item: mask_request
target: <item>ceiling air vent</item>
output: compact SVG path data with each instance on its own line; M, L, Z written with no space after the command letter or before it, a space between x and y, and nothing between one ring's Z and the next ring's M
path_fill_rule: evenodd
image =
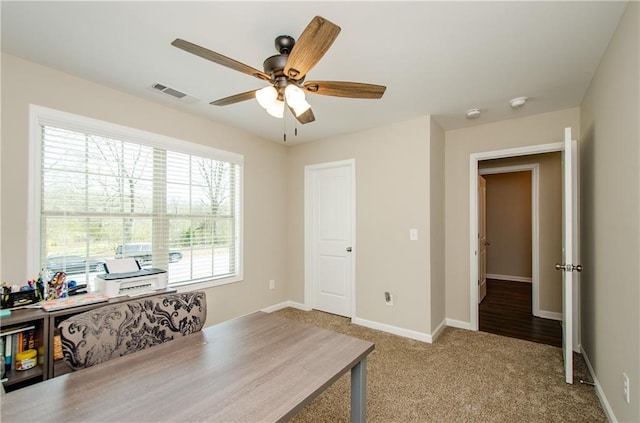
M176 89L172 88L160 83L154 83L150 88L156 91L158 91L171 96L185 103L190 104L197 102L199 99L193 96L187 94Z

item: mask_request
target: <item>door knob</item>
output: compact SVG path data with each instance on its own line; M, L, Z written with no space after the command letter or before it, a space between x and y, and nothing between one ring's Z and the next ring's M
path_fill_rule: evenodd
M352 251L352 247L347 247L346 250L347 252L351 252Z

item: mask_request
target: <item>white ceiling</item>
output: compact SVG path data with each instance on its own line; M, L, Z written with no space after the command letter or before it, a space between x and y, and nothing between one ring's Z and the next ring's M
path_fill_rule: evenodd
M304 142L357 131L432 114L446 130L532 114L578 106L626 6L626 2L303 2L149 2L13 2L1 1L2 51L147 99L257 134L261 137L281 143L286 128L288 143ZM276 53L273 39L282 33L297 38L314 15L322 16L343 28L333 46L309 74L306 80L331 80L365 82L388 86L382 100L367 100L308 95L317 121L303 126L298 124L298 136L293 137L294 119L287 113L284 120L271 117L253 100L222 107L207 104L211 101L264 86L263 82L185 52L169 45L176 38L182 38L262 70L262 60ZM157 81L201 99L189 105L148 88ZM523 109L511 110L507 100L524 95L530 99ZM464 117L465 110L480 107L482 116L472 122Z

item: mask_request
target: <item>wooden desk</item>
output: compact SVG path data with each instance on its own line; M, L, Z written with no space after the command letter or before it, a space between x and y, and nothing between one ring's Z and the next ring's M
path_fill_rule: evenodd
M59 377L6 394L2 399L1 420L6 423L19 421L86 422L153 422L166 421L189 422L276 422L288 420L346 372L351 370L351 422L364 422L366 418L366 356L375 348L372 343L276 316L258 312L207 328L200 332L92 367Z

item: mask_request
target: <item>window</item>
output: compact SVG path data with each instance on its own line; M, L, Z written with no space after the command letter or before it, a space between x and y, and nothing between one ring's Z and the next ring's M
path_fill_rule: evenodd
M92 285L95 275L102 272L104 259L133 257L144 267L168 269L169 285L176 286L203 283L207 286L237 281L242 278L241 245L241 192L242 156L203 146L77 116L32 106L32 200L36 211L32 217L39 234L33 234L33 243L39 245L40 257L38 267L54 271L66 271L69 279Z

